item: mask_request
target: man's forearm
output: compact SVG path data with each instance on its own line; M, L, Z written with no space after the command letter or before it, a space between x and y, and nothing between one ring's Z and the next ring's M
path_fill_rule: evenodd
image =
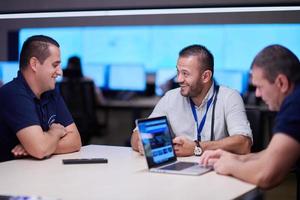
M60 139L54 152L54 154L70 153L72 152L79 151L81 147L81 140L77 133L72 132L68 132L64 137Z
M230 175L242 180L256 185L260 187L260 188L267 189L271 188L279 184L280 182L286 174L284 170L276 169L276 167L272 166L272 162L270 163L269 159L266 159L266 156L262 154L258 155L252 154L253 155L247 158L250 160L244 161L237 160L231 165L235 165L231 168L230 173Z
M78 151L80 150L82 144L80 134L75 123L73 123L64 128L65 132L66 131L64 136L60 138L56 149L54 153L56 154L67 153Z
M231 163L231 167L229 171L231 175L237 178L250 183L257 185L261 187L265 187L262 184L264 177L265 174L263 173L265 172L264 167L265 167L263 163L262 163L260 159L256 160L252 160L245 162L241 161L238 157L238 159L232 160Z
M246 154L250 152L251 144L251 139L247 137L240 135L236 135L228 137L217 141L206 141L200 142L200 144L203 150L211 150L222 149L233 153L240 154Z
M242 155L238 155L237 157L240 161L244 162L252 160L254 160L258 159L264 154L265 150L261 151L257 153L253 153Z
M27 146L25 147L27 152L32 156L39 159L42 159L54 153L57 147L57 145L60 139L57 135L53 134L50 134L46 132L43 132L43 135L36 144L37 145L32 145L32 146L28 148Z

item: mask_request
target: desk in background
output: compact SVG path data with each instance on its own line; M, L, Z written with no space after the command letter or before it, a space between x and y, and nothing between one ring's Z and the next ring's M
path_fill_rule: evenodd
M164 200L169 199L176 200L189 199L187 200L200 199L234 199L248 192L255 190L256 186L251 184L246 183L231 177L223 176L219 175L214 172L210 172L201 176L191 176L151 173L147 171L144 158L127 147L118 147L94 145L90 145L82 148L80 152L69 154L59 155L55 155L48 159L40 161L27 159L17 160L0 163L0 195L30 195L54 198L58 198L64 200L80 200L84 199L95 200L103 199L107 200L112 199L148 200L146 199ZM103 157L108 158L108 164L62 165L62 159L67 158L85 158L87 157ZM196 157L180 158L180 160L199 160Z
M153 109L161 97L155 96L153 97L144 97L136 98L128 100L122 100L108 99L107 102L102 105L99 106L99 108L110 109Z
M122 100L108 99L104 104L100 105L97 107L99 112L104 112L104 116L102 121L104 121L103 124L107 124L110 122L107 120L113 120L110 116L110 112L119 111L125 111L130 113L129 123L130 125L131 130L136 127L135 126L135 120L139 118L143 118L148 117L161 97L156 96L152 97L144 97L136 98L129 100Z

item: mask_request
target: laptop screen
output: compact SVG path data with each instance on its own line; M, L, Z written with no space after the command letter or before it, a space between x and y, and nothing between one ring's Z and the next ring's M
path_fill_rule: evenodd
M173 149L172 140L170 129L168 123L166 116L161 117L137 120L137 124L140 134L141 138L144 148L145 155L147 160L148 167L151 168L155 166L159 166L171 162L176 161L176 157Z

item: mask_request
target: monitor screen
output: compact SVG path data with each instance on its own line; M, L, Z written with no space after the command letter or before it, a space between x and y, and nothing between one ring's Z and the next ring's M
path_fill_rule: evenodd
M276 24L205 24L183 25L157 25L125 26L63 27L41 28L22 28L19 34L20 48L26 38L34 34L43 34L51 36L60 43L62 66L66 65L67 59L71 56L76 55L80 57L83 63L99 63L112 66L116 64L127 63L141 64L147 73L158 73L156 88L156 94L161 95L163 92L159 87L160 82L164 82L168 75L159 75L169 72L157 72L167 66L175 66L178 58L178 54L180 50L188 45L197 44L201 44L207 47L212 53L214 57L214 68L223 72L216 72L216 78L219 82L234 88L241 92L244 90L244 82L241 74L233 71L249 71L253 59L258 52L267 45L276 44L284 45L300 57L300 23ZM126 66L119 67L118 72L108 73L112 76L107 77L109 81L107 89L116 90L130 90L141 91L145 89L144 80L144 71L142 76L136 76L137 70L132 69L126 70ZM230 79L228 79L228 72L223 71L231 70ZM115 67L111 67L111 71L115 71ZM100 78L95 78L97 82ZM98 82L97 85L103 84Z
M17 73L19 69L19 63L17 62L11 62L7 61L9 62L0 62L1 78L1 79L4 85L5 84L9 82L9 81L13 80L13 78L17 77Z
M160 164L165 163L172 160L177 160L172 146L172 138L168 124L166 116L161 117L138 120L137 123L143 145L144 147L145 155L147 159L149 167L156 166Z
M146 74L143 66L141 65L133 65L128 64L124 65L111 65L107 68L109 68L108 79L108 89L112 90L129 91L144 91L146 88Z
M217 70L215 71L214 72L214 78L217 83L221 85L223 85L236 90L241 94L244 93L247 87L248 79L247 74L248 73L243 71L225 70Z
M83 28L81 27L64 27L62 28L29 28L21 29L19 33L19 54L20 54L22 46L26 39L31 36L36 35L46 35L51 37L57 41L59 43L61 52L61 65L63 69L67 64L68 58L72 56L77 56L81 57L82 55L82 32Z
M163 95L163 94L167 88L165 87L168 87L167 84L168 81L175 77L176 79L176 76L177 72L175 67L171 68L165 68L159 69L156 71L155 84L155 91L156 95L160 95L159 96ZM168 89L170 89L169 87Z
M65 27L39 28L27 28L21 29L19 34L20 50L25 39L34 34L43 34L51 36L59 42L61 51L62 62L62 66L66 65L67 60L70 56L77 55L82 59L82 63L101 63L111 65L115 63L137 63L142 64L145 68L146 72L155 72L164 66L175 66L179 51L186 46L194 44L201 44L207 47L211 51L214 56L215 69L238 70L249 70L252 61L255 55L264 47L271 44L280 44L285 46L292 50L299 58L300 54L300 24L212 24L178 25L151 25L131 26ZM118 56L114 56L117 51Z
M101 87L102 88L106 87L106 66L102 64L96 63L85 63L87 64L83 64L82 68L84 76L92 79L97 87Z

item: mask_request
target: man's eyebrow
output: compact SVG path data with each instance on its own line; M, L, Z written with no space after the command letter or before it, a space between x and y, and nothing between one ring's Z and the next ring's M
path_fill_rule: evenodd
M54 64L60 64L61 63L60 59L59 61L55 61Z

